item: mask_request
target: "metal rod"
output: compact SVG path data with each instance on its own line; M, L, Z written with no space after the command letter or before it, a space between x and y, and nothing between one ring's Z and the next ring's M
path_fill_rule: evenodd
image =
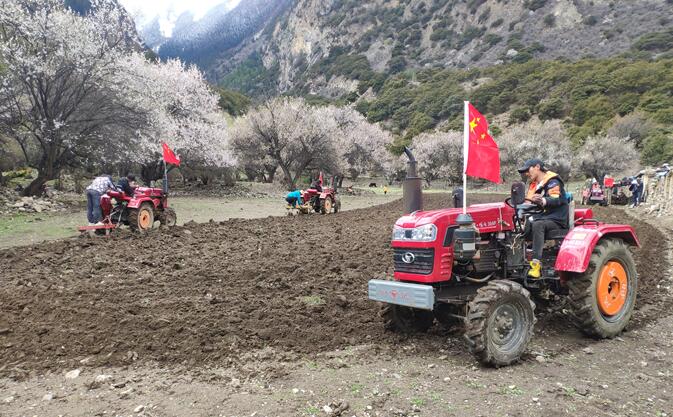
M463 214L467 214L467 176L466 172L467 168L468 153L469 147L469 102L464 100L464 129L463 152L464 163L463 172Z

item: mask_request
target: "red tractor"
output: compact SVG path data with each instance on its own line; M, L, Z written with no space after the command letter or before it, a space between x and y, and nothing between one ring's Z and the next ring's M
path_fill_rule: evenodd
M535 320L533 299L551 294L567 297L567 308L579 328L588 335L597 338L611 338L620 334L630 320L636 299L637 271L628 246L640 246L632 226L603 223L593 218L592 209L570 210L569 228L548 235L542 262L542 276L536 279L528 277L530 254L523 233L525 223L538 207L524 202L525 188L523 183L513 184L510 197L503 202L470 205L465 216L460 208L421 211L420 179L415 178L415 165L405 183L405 202L407 214L397 220L393 230L392 245L394 252L394 280L369 280L369 299L386 303L383 313L386 327L403 332L427 331L435 320L447 326L462 325L468 349L480 362L498 367L508 365L519 360L532 336Z
M304 191L302 197L304 204L298 207L298 212L302 214L308 214L312 211L323 214L336 213L341 210L341 201L338 195L336 185L335 187L336 177L332 177L331 183L329 187L322 187L322 175L321 173L319 183L320 189L313 186L310 187Z
M171 227L176 224L176 213L168 204L168 195L160 188L137 187L133 196L127 196L123 191L111 191L102 195L100 200L103 217L102 225L86 226L79 227L79 231L89 231L104 232L118 228L121 224L128 225L131 229L141 232L145 232L153 227L154 223L158 220L160 224Z

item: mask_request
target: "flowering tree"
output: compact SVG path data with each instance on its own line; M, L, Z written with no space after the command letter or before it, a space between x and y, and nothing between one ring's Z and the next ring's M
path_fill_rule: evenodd
M226 152L223 123L216 113L217 97L210 92L197 70L185 68L175 61L155 65L145 59L129 36L128 20L116 2L103 0L93 1L90 13L83 17L64 7L60 0L0 0L0 58L7 70L0 86L0 132L18 143L29 165L38 169L38 176L25 190L25 194L37 194L46 181L56 178L62 168L130 160L140 161L149 159L162 138L178 148L182 146L200 149L220 163L231 161Z
M611 174L630 173L638 169L639 154L630 138L620 138L604 136L597 136L593 137L589 137L577 152L574 162L577 170L583 174L595 178L600 182L606 174Z
M380 125L369 123L362 114L349 107L338 107L330 106L326 108L327 117L335 118L337 130L332 133L338 151L337 162L339 174L347 174L350 178L355 179L363 173L380 172L384 171L384 165L392 156L387 148L392 142L392 137L390 133L381 129Z
M569 140L559 120L553 120L542 122L535 118L526 123L508 127L502 134L494 139L500 148L501 170L503 180L520 180L521 177L517 170L526 159L538 158L544 161L549 168L560 175L563 179L567 180L571 170L572 162L572 154Z
M240 165L249 175L271 179L276 169L279 167L289 188L295 188L297 179L309 168L315 168L337 174L347 172L352 176L381 167L381 163L387 156L386 144L390 142L390 136L378 127L367 122L365 118L351 108L323 107L312 107L299 98L275 98L249 111L247 115L237 119L232 130L232 147Z
M233 166L234 160L228 148L228 139L226 122L218 107L218 96L211 91L204 79L202 73L195 67L185 67L182 62L175 60L155 64L148 62L141 54L132 54L125 57L119 63L121 69L114 84L125 92L127 100L136 108L143 109L145 123L142 128L137 130L134 148L147 150L158 149L161 142L166 141L187 157L184 163L202 166L227 167ZM148 163L148 152L134 152L125 158L142 163Z
M415 157L418 162L418 172L426 181L429 186L433 180L445 179L452 183L459 183L462 177L463 159L462 147L463 135L461 132L452 131L450 132L439 132L423 133L413 139L412 149Z

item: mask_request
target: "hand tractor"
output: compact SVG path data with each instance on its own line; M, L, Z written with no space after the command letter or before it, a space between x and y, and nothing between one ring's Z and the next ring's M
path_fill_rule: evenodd
M603 223L593 218L592 209L570 209L569 228L555 231L548 236L542 261L543 269L541 278L528 278L531 253L524 238L523 229L530 216L539 211L538 206L525 202L525 184L518 182L511 186L511 195L504 202L471 205L464 215L462 208L451 208L422 212L421 179L416 177L415 161L409 152L410 159L408 175L404 183L405 215L397 220L393 228L392 244L394 255L394 280L369 280L369 298L384 303L383 317L387 328L403 332L420 332L428 330L435 320L447 326L459 325L463 330L468 349L480 362L496 367L509 365L520 359L532 337L535 320L533 297L552 294L567 298L567 307L574 322L587 335L597 338L611 338L620 334L630 320L636 299L637 271L628 246L640 246L632 226Z
M91 231L107 234L110 230L118 228L122 224L127 225L133 230L143 233L152 228L157 219L161 225L171 227L176 224L176 213L168 204L168 195L160 188L137 187L132 198L121 191L111 191L102 195L100 200L103 217L102 225L82 226L77 229L82 232Z

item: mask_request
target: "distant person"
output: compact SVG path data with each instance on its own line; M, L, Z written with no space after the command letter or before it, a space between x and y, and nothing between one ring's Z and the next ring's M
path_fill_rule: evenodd
M136 188L137 188L136 178L134 174L129 174L125 177L121 177L119 181L117 187L122 191L129 197L133 197Z
M464 192L462 187L457 187L459 188L454 189L452 193L453 207L455 208L459 208L463 206L463 204Z
M388 186L386 185L384 185L383 189L384 195L387 195L388 191Z
M100 224L102 217L100 202L101 196L111 190L117 189L113 183L110 175L102 175L95 178L90 185L86 188L87 202L87 218L90 225Z
M637 179L636 196L636 206L640 205L643 200L644 190L644 183L642 177L638 177Z
M631 208L635 208L638 204L638 190L639 186L638 181L635 177L632 177L631 180L629 187L629 191L631 192L631 197L632 201L630 207Z
M298 205L302 205L303 203L303 191L299 190L295 190L287 194L286 199L287 204L288 202L288 207L297 208Z
M319 192L322 192L322 183L318 178L311 183L310 188L314 189Z

